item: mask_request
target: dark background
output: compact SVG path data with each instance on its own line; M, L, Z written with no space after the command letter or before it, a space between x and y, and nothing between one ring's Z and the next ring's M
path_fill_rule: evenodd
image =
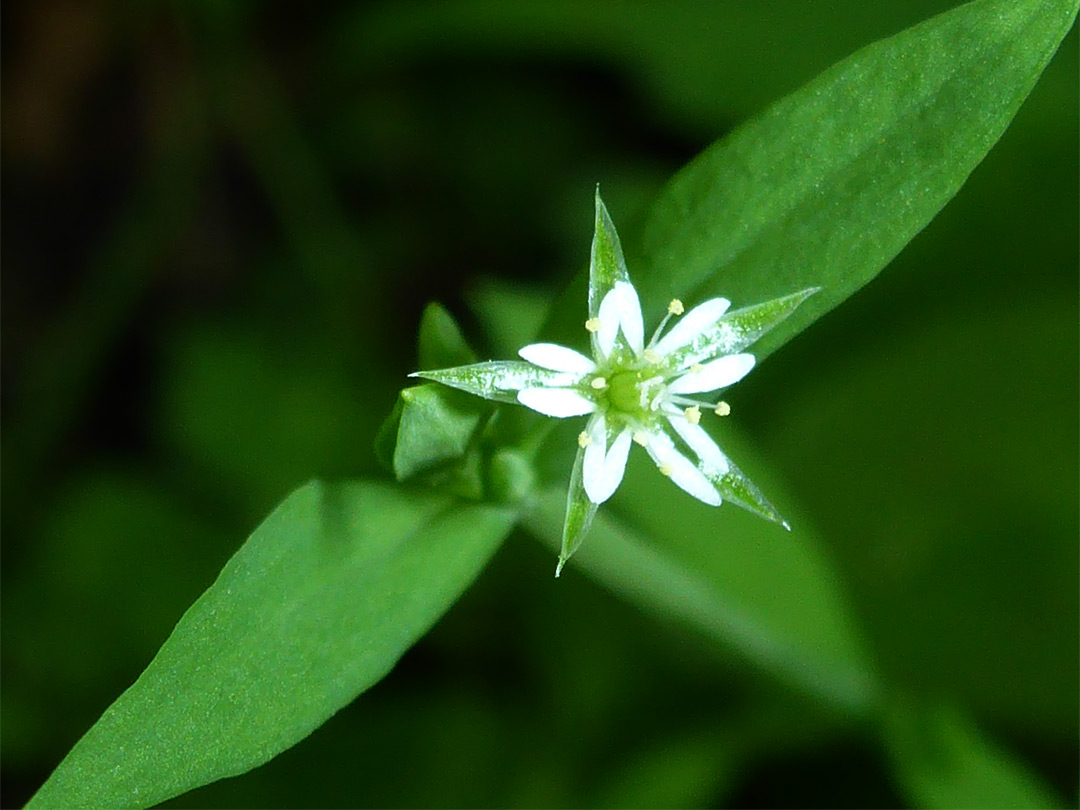
M668 176L731 127L857 48L951 6L947 0L881 4L849 0L768 3L253 3L46 0L3 7L2 552L2 805L22 805L76 740L143 668L183 612L272 505L308 477L382 476L370 446L415 360L414 331L426 301L444 301L485 355L501 353L499 319L535 317L588 257L593 186L599 181L619 228L629 235ZM1071 802L1077 801L1078 181L1077 38L1074 30L1008 133L954 202L877 280L764 365L739 389L735 418L814 517L880 665L905 686L960 706ZM795 703L788 717L755 709L771 679L685 630L644 615L577 575L552 585L550 551L516 532L472 590L380 685L270 765L171 802L177 806L747 805L893 806L906 803L873 736Z

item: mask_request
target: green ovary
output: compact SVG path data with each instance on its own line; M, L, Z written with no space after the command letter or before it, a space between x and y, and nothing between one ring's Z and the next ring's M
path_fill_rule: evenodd
M636 371L625 371L614 374L609 380L608 397L611 408L621 412L631 414L637 414L642 411L639 385L641 381L640 373Z

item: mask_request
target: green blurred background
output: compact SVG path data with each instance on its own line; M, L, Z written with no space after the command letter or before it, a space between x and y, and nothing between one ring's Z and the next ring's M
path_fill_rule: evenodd
M144 667L177 620L260 519L292 488L310 477L382 476L370 446L415 360L415 330L425 302L443 300L485 355L505 355L587 258L596 181L627 239L665 179L716 137L852 51L953 5L949 0L617 3L401 2L383 4L41 0L3 8L2 571L2 805L21 805L83 732ZM873 284L764 364L730 396L737 422L821 537L878 667L898 692L956 708L1070 801L1077 801L1078 669L1078 84L1075 28L1014 124L958 197ZM517 531L473 588L384 681L308 739L261 769L174 800L172 806L572 806L576 805L897 806L909 803L873 733L684 628L631 607L571 570L556 584L551 551Z

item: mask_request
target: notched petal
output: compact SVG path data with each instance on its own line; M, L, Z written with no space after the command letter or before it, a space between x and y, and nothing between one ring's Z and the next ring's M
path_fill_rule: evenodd
M697 467L694 463L678 452L669 436L661 430L656 430L649 433L646 449L663 474L669 476L674 483L689 494L707 504L718 507L721 503L721 495L710 481Z
M549 370L564 372L570 372L584 375L595 371L596 366L593 360L574 350L560 345L549 343L529 344L518 351L519 355L524 359L533 364Z
M588 414L596 410L595 402L577 390L569 388L527 388L518 392L517 399L522 404L545 415L558 418L564 418Z
M632 284L627 281L620 281L616 283L613 291L621 329L629 345L637 355L641 355L644 345L644 328L640 301L637 293Z
M696 370L689 371L669 384L668 390L672 393L685 394L707 392L730 386L742 379L754 367L755 359L752 354L742 353L743 354L728 355L708 363Z
M694 308L678 321L668 334L659 341L655 348L658 352L665 355L688 344L707 330L713 328L722 316L727 312L731 302L725 298L715 298L704 302Z

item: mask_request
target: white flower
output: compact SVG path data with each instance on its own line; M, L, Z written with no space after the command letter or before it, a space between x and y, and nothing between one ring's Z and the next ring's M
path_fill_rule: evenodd
M754 366L755 357L743 350L794 311L816 288L732 312L727 298L710 298L684 314L683 302L673 299L663 320L646 344L640 299L628 276L617 232L597 191L595 232L590 267L589 312L585 327L591 338L592 357L553 343L533 343L518 351L523 361L498 361L414 374L494 400L519 403L550 417L590 416L578 439L579 448L571 479L563 546L556 575L583 539L598 505L611 497L623 479L631 444L641 444L661 472L687 493L707 504L718 507L724 498L788 527L775 509L727 457L699 423L703 413L728 414L728 404L697 397L738 383ZM683 316L665 335L670 319Z

